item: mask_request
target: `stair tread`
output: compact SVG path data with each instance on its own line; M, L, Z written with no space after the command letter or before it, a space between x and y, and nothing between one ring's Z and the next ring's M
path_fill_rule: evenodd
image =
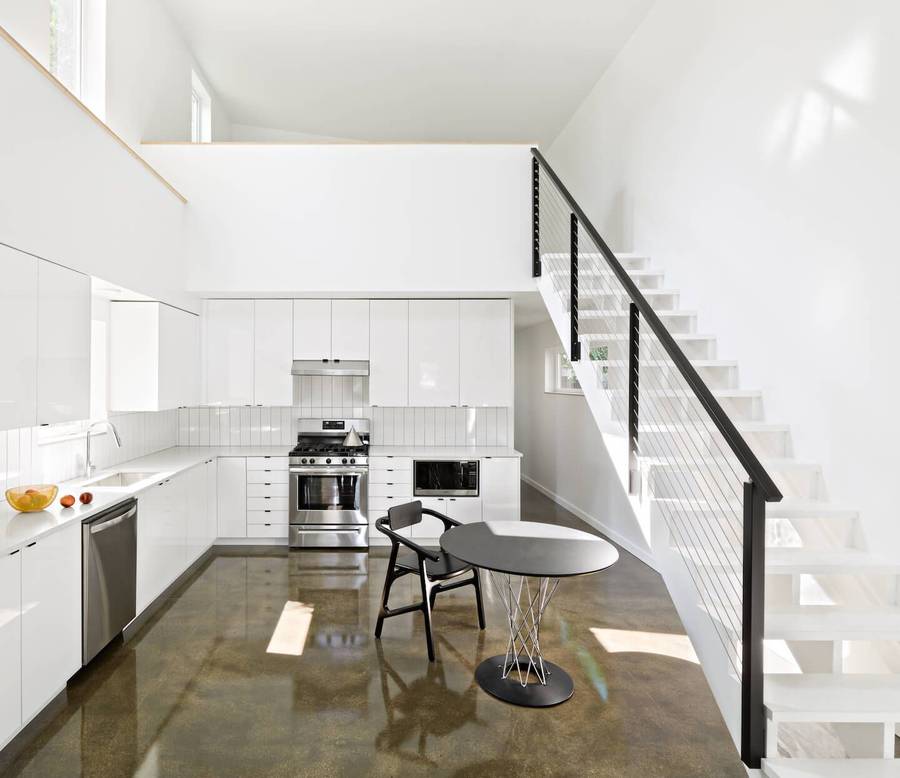
M767 506L767 518L794 518L798 517L825 518L846 518L853 519L858 517L858 510L823 501L786 498L778 503L772 503Z
M630 339L629 333L579 333L579 340L599 340L597 339L620 341L626 341ZM717 340L715 335L699 333L670 333L672 337L677 341L699 340L710 341Z
M789 432L790 428L788 424L754 421L734 421L735 427L742 432ZM656 423L639 424L639 431L660 431L694 429L698 427L698 424L687 422L667 422L662 424Z
M893 717L900 721L900 676L888 674L766 674L764 684L764 704L769 717L781 721L789 720L804 721L872 721L887 720Z
M850 573L859 570L870 572L881 570L887 573L900 572L900 563L878 557L865 550L849 548L836 549L780 548L771 548L766 551L766 569L813 573L817 571L830 572L845 568Z
M792 639L821 640L841 639L846 640L900 640L900 607L890 606L857 607L817 605L793 605L766 610L765 619L765 638L788 640Z
M591 309L579 310L579 318L630 318L630 312L623 310ZM677 316L692 317L698 316L697 310L681 309L658 309L654 311L659 316L673 317Z
M779 758L775 759L764 759L762 769L764 775L770 778L846 778L850 776L857 778L900 778L900 760L880 759L808 759Z
M718 456L714 457L659 457L639 455L641 462L654 466L689 465L695 465L699 463L713 465L718 465L731 460L725 457ZM795 470L821 470L821 463L789 458L772 458L762 457L758 459L765 469L778 471Z

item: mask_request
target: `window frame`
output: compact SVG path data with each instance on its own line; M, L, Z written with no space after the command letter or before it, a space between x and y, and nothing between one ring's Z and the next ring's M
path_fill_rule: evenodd
M577 376L574 376L574 369L569 362L567 355L562 347L548 348L545 353L545 383L544 390L546 394L553 394L573 396L583 396L584 392L578 383ZM572 387L562 385L562 377L567 364L578 386Z
M49 37L49 54L48 69L55 78L70 92L77 98L81 99L84 83L84 0L50 0L51 7ZM71 84L63 80L59 73L58 53L60 49L59 44L59 30L53 23L54 16L53 7L63 3L68 3L72 4L73 33L74 51L72 55L73 67L73 78Z

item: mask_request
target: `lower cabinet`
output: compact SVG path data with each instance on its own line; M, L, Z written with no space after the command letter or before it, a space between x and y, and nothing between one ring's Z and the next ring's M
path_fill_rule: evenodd
M0 749L19 731L22 723L21 686L22 631L21 614L21 551L16 551L0 558Z
M225 457L218 459L217 526L217 536L221 538L247 538L247 498L246 457Z
M210 546L213 539L209 537L209 524L207 502L207 481L206 462L179 476L179 480L184 480L187 492L186 499L187 514L186 519L186 541L184 567L191 566Z
M73 523L44 537L21 550L21 614L22 724L26 723L46 705L65 685L68 680L81 666L82 651L81 630L82 593L81 564L81 524Z
M495 458L489 457L480 460L480 475L481 495L483 506L483 517L485 521L512 521L521 519L520 496L520 459L516 457L505 457Z
M422 498L422 506L440 513L465 524L482 520L482 500L478 497L444 497L440 498ZM444 530L444 524L439 519L424 514L422 522L412 528L412 538L439 538Z

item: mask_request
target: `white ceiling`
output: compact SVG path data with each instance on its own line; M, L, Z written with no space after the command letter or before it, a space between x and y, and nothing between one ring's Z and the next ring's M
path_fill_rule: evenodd
M233 122L332 137L374 141L420 141L549 142L563 126L642 19L655 0L317 0L163 0Z

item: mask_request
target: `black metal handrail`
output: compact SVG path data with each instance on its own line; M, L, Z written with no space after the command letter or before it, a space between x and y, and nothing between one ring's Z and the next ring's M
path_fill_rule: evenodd
M782 493L699 374L657 315L650 304L538 149L532 148L531 153L550 178L577 218L580 224L601 251L606 262L624 288L651 330L656 336L671 359L748 475L762 492L766 502L779 502L782 498Z

